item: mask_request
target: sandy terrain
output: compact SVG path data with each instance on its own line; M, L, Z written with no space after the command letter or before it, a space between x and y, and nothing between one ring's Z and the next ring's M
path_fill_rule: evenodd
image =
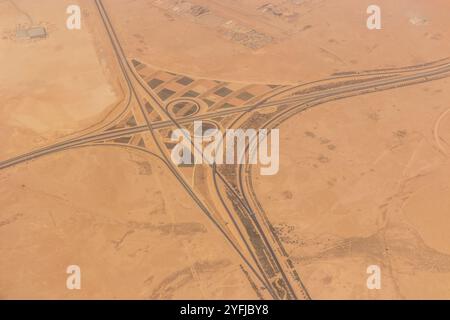
M2 209L0 238L2 253L0 263L3 276L0 281L1 298L114 298L173 299L190 298L199 299L228 297L243 298L256 298L240 267L239 260L217 233L206 217L200 214L195 205L175 182L159 160L133 152L107 147L97 149L90 148L75 150L40 160L28 165L18 167L1 173L1 199ZM83 272L82 290L68 291L65 286L66 266L77 263ZM167 183L174 186L169 191L166 187Z
M450 56L449 2L444 0L378 0L382 10L382 30L369 31L366 27L366 9L372 0L288 0L267 2L262 0L92 0L64 1L0 0L0 134L2 138L0 153L0 298L127 299L409 299L450 298L450 238L449 234L450 150L450 75L450 62L441 59L442 67L421 65ZM192 132L192 115L224 129L233 125L257 128L288 105L281 102L257 110L233 111L239 108L276 101L277 97L302 99L293 93L293 86L330 77L336 73L375 69L380 80L366 89L357 81L370 77L353 74L334 87L306 87L304 95L336 94L334 90L357 87L357 96L321 104L289 118L280 125L280 172L273 176L260 176L258 166L252 167L253 187L262 210L242 195L248 186L237 186L237 166L224 166L215 171L207 165L178 167L170 163L170 135L179 123ZM65 26L67 4L81 5L83 26L79 31L68 31ZM385 91L389 76L378 69L422 66L421 71L402 69L399 74L422 83L399 82ZM82 268L82 290L66 289L66 267L74 263ZM382 289L370 291L366 285L368 265L379 265L382 272ZM16 30L33 26L45 27L48 33L44 39L17 39Z
M358 0L328 1L318 0L298 1L232 0L228 1L192 0L186 2L207 8L215 18L200 18L183 10L183 6L174 0L152 0L146 1L108 0L114 20L123 32L123 38L132 55L161 68L192 75L236 81L275 83L293 83L324 78L335 72L414 64L446 57L450 49L449 39L448 2L444 0L428 1L424 0L376 1L383 10L382 31L369 33L366 26L366 9L374 1ZM270 37L272 41L251 41L245 45L230 38L219 24L233 21L238 27L256 31ZM281 17L260 8L268 3L293 16ZM119 14L125 10L129 13L125 16Z
M448 214L449 170L448 145L442 151L434 133L445 136L450 124L445 118L438 124L438 119L448 108L449 94L446 90L449 80L363 97L328 104L290 118L281 127L281 168L278 175L269 177L255 176L256 191L265 209L315 298L407 298L411 299L450 298L450 239L447 231L450 221ZM370 292L365 286L366 268L372 264L381 265L386 274L382 290Z
M65 24L66 17L65 8L74 1L62 1L46 0L37 2L14 0L16 7L9 1L0 1L0 58L0 90L2 97L0 134L4 138L0 155L4 159L39 146L49 144L66 135L82 130L99 121L122 97L119 85L108 69L109 58L107 54L100 55L99 46L103 41L94 42L93 31L87 23L80 31L69 31ZM18 8L32 17L32 24L47 27L49 36L44 40L17 40L15 36L16 28L31 25L29 19ZM87 1L82 1L86 12L93 11L92 5Z

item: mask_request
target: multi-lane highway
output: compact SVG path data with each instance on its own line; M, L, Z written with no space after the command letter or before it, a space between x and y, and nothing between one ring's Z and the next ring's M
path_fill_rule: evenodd
M431 63L394 69L376 70L368 72L350 72L326 79L275 90L263 96L255 103L227 109L208 110L184 117L176 117L171 114L168 107L171 101L163 102L158 96L137 73L127 57L104 3L100 0L95 0L99 16L103 23L122 74L127 90L127 94L119 116L105 123L100 124L94 131L7 159L0 162L0 169L11 167L51 154L81 147L113 145L126 148L133 148L157 156L166 166L185 190L228 242L240 258L259 288L263 288L258 294L267 296L274 299L286 299L311 298L306 286L290 261L289 257L276 235L253 189L250 172L248 165L239 165L223 168L213 165L209 166L209 176L214 187L214 199L207 199L208 195L203 194L194 188L178 167L173 164L169 156L170 152L164 144L159 130L169 128L182 128L197 120L212 120L218 117L233 117L227 128L238 128L248 125L247 121L261 109L277 107L256 129L274 127L295 114L331 101L438 80L450 76L450 61L445 59ZM134 135L139 133L148 133L151 137L151 142L146 148L111 142L113 140ZM141 120L137 125L123 128L114 128L127 112L131 112L136 118ZM162 120L152 121L142 103L143 99L147 100ZM208 204L208 200L217 200L221 205L221 210L215 210ZM232 225L224 224L225 215ZM233 169L236 175L227 175Z

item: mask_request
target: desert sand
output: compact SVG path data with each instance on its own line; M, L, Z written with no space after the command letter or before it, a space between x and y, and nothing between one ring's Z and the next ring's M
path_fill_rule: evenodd
M449 200L450 112L449 97L450 4L443 0L380 0L382 30L368 30L366 9L373 1L349 0L224 1L210 0L98 0L58 1L0 0L0 136L0 299L450 299L450 273ZM192 133L194 119L204 120L211 128L280 129L279 173L269 176L260 175L260 165L173 165L170 156L175 144L169 138L177 127ZM66 29L67 5L76 3L81 9L82 30ZM67 288L67 266L76 265L81 268L81 289ZM373 264L381 269L381 288L369 289L367 268ZM45 28L46 36L34 39L19 38L19 31L32 27Z

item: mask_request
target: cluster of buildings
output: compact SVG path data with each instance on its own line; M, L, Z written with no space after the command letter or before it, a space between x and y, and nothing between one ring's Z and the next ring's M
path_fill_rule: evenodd
M47 32L45 28L46 27L38 26L33 26L28 28L18 27L16 31L16 38L19 39L43 39L47 37Z

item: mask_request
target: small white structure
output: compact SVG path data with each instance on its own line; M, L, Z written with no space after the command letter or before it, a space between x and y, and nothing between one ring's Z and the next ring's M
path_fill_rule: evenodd
M26 29L17 29L16 34L16 38L19 39L28 39L29 37L28 33Z
M16 38L19 39L42 39L47 37L47 32L45 28L40 26L34 26L27 29L19 28L16 32Z
M28 34L31 39L42 38L46 38L47 34L46 30L44 27L36 26L37 27L32 27L28 29Z

